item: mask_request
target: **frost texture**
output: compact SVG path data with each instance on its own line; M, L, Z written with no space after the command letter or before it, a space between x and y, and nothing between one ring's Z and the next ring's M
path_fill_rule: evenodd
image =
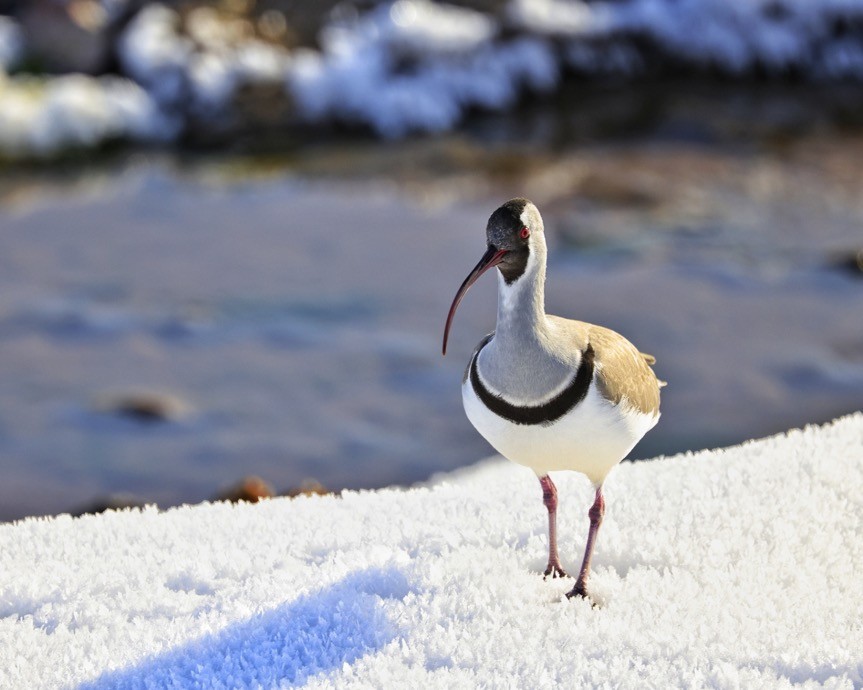
M863 413L836 422L727 449L621 465L606 482L608 510L600 535L590 587L599 607L563 598L573 581L543 581L546 517L537 480L529 471L496 459L445 478L430 487L268 501L257 505L212 504L160 512L151 509L81 518L32 519L0 528L0 688L16 688L263 687L613 687L860 687L863 682L863 595L859 577L863 553ZM574 571L583 550L591 488L580 475L560 473L560 528L563 563Z

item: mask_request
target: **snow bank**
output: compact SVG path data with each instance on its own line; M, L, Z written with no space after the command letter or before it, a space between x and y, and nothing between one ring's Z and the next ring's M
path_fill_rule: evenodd
M321 34L322 54L307 54L286 77L306 119L339 119L368 125L384 137L399 137L411 131L445 131L455 126L469 107L500 109L513 104L525 86L544 91L555 85L558 70L551 50L541 42L525 37L504 43L493 41L498 29L495 22L475 11L421 0L402 0L381 6L353 24L331 25Z
M187 36L182 33L180 15L174 10L162 5L154 4L146 7L139 12L121 36L118 52L124 70L145 87L162 107L172 112L185 107L198 114L225 109L238 88L246 84L265 81L276 82L282 80L290 61L287 52L258 40L240 39L231 32L231 27L220 22L217 12L213 8L202 7L190 12L186 21Z
M0 157L37 157L52 156L71 148L97 146L108 140L126 138L146 141L171 138L175 127L140 86L126 79L115 77L95 78L79 74L67 75L50 79L30 78L9 78L0 70Z
M179 104L188 90L194 109L224 109L242 84L282 81L296 108L297 117L313 122L340 121L365 125L384 137L400 137L414 131L440 132L454 128L470 108L506 109L527 91L543 92L557 87L562 70L569 67L594 76L612 73L636 78L652 63L668 63L736 75L751 73L785 74L794 71L814 79L863 78L863 4L857 0L632 0L628 2L583 2L579 0L511 0L499 16L428 0L400 0L372 3L365 12L337 12L320 33L320 51L304 49L290 53L274 46L229 36L213 10L198 10L186 20L185 32L195 37L194 42L182 34L179 14L160 5L147 6L130 25L121 42L120 57L130 74L150 89L158 101ZM243 59L251 52L257 59Z
M526 470L497 459L425 488L275 500L255 505L213 504L172 510L112 513L78 519L29 520L0 527L0 688L44 688L82 684L86 688L163 687L474 687L860 687L863 682L863 597L859 575L863 559L863 413L830 424L721 450L620 466L607 482L608 512L600 536L591 588L599 606L563 598L572 581L543 581L546 519L536 479ZM584 545L590 490L583 477L565 472L559 476L561 547L564 564L574 571Z
M116 76L93 77L80 74L71 74L53 77L11 76L7 73L25 57L27 47L22 30L13 20L0 15L0 158L52 157L71 148L90 148L114 139L128 139L140 141L171 140L179 131L179 122L167 116L147 91L132 80ZM106 4L106 12L119 12L119 0Z
M184 14L159 3L145 3L121 33L115 47L123 73L143 87L138 111L160 109L162 118L147 117L165 140L179 136L183 124L229 121L246 86L264 84L284 97L285 124L345 122L364 126L389 139L415 132L438 132L453 129L472 108L504 110L526 93L549 91L560 86L560 75L566 68L592 75L618 74L631 78L670 66L729 74L801 75L812 80L863 79L863 0L631 0L627 2L587 2L580 0L510 0L498 13L427 0L385 0L365 4L362 11L346 5L323 22L318 49L289 50L248 35L245 23L204 5ZM152 138L152 127L124 126L104 130L90 118L72 111L86 137L46 135L70 146L112 137ZM0 17L0 76L27 52L20 29L10 20ZM0 151L13 149L43 154L37 143L45 138L0 121ZM125 0L113 0L105 5L110 17L118 15ZM103 100L114 92L103 85Z
M0 16L0 73L7 71L15 66L21 59L23 54L24 42L21 30L17 23L5 16Z
M544 90L556 83L557 69L551 50L540 42L525 37L499 45L493 41L499 28L494 20L473 10L426 0L401 0L379 4L363 15L333 21L320 32L321 51L305 49L292 52L260 41L233 34L213 9L201 8L187 16L183 27L179 13L158 4L144 8L123 32L118 51L123 68L169 110L186 105L194 114L211 116L227 109L238 90L246 84L279 83L295 103L297 119L315 122L341 121L366 125L384 137L398 137L412 131L444 131L456 125L468 107L502 108L514 102L525 85Z
M628 2L583 2L579 0L510 0L509 10L513 23L524 30L567 40L570 63L590 73L613 71L637 74L643 66L636 43L648 41L652 47L685 64L701 67L711 67L733 75L759 68L773 74L795 69L814 78L860 78L863 74L863 38L856 29L863 18L863 4L855 0L665 0L632 0ZM624 53L632 59L619 60Z

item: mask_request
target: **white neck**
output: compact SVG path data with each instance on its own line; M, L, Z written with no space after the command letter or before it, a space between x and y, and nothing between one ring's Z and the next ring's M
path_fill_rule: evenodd
M496 341L510 341L514 344L542 336L546 329L544 294L546 267L546 246L541 233L537 233L531 238L530 253L524 273L511 284L507 284L502 274L498 270L498 307L496 333Z

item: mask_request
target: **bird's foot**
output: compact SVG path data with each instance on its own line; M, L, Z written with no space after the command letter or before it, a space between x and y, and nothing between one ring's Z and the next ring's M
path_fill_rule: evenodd
M544 573L544 579L547 579L550 575L553 579L562 578L570 577L569 576L562 567L558 564L549 563Z
M586 599L590 600L586 590L586 583L579 580L573 589L565 595L569 599L577 597Z
M594 609L602 608L602 602L596 600L587 593L586 588L580 581L571 591L566 594L568 600L576 598L583 599L590 603L591 607Z
M572 599L576 597L580 597L583 599L591 599L587 594L587 580L582 572L581 576L575 582L575 587L565 594L567 599Z

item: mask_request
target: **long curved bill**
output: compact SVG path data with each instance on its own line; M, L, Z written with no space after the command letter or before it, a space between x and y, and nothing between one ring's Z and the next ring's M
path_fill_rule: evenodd
M464 296L472 285L476 282L481 275L491 268L499 264L508 250L499 250L491 245L478 263L463 282L456 294L448 313L443 337L442 354L446 355L448 337L451 325L456 311Z

